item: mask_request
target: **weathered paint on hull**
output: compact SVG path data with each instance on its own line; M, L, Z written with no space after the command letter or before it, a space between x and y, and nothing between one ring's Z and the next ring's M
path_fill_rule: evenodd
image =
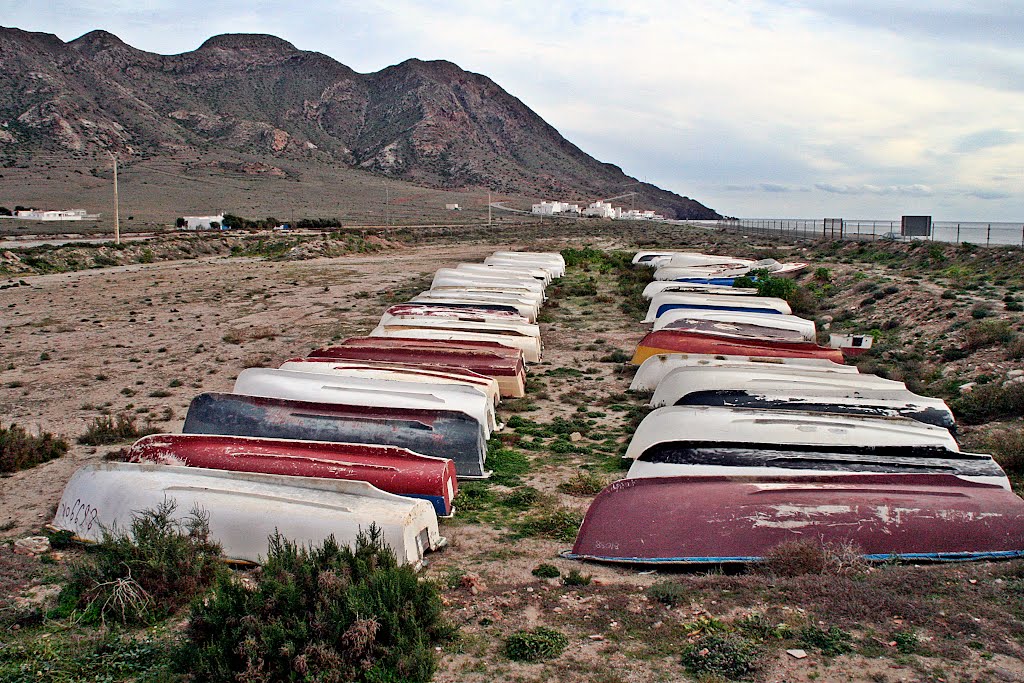
M409 497L424 499L431 503L439 516L449 516L452 510L452 501L457 491L455 463L451 460L421 455L407 449L381 445L302 441L235 436L184 434L156 434L139 439L127 452L126 461L291 476L364 481L383 491Z
M626 478L713 475L736 477L811 476L849 474L950 474L967 479L1010 489L1009 481L1002 469L989 455L963 452L933 447L872 447L846 448L834 446L804 446L784 444L715 443L695 441L662 442L646 450L631 466Z
M786 410L881 417L903 417L927 424L943 427L955 433L956 425L951 411L908 401L887 401L880 399L851 399L806 396L785 398L752 394L742 390L714 390L690 393L676 401L673 405L698 405L732 407L748 409Z
M637 348L631 363L637 366L652 355L676 353L776 357L814 358L828 360L841 364L844 360L843 354L838 350L820 346L811 342L764 342L760 343L755 340L732 339L710 335L680 331L660 330L646 335Z
M407 449L425 455L454 460L459 478L479 478L489 476L484 469L486 446L483 429L480 423L462 412L385 408L316 403L230 394L205 393L194 397L187 413L183 429L184 433L232 435L284 439L389 445Z
M917 560L968 560L1024 556L1024 501L1001 487L967 482L950 475L924 474L920 475L826 475L815 477L774 477L758 479L689 476L619 480L597 495L583 522L570 557L610 562L687 564L759 561L778 544L799 540L819 542L851 542L871 561L894 557Z
M425 552L439 548L446 542L438 533L437 518L430 503L383 492L364 482L330 479L298 477L118 462L88 464L73 475L66 486L52 524L57 529L69 531L84 541L100 541L104 528L127 528L139 510L152 509L169 500L177 505L172 517L183 520L196 507L209 513L210 540L221 544L226 558L257 563L267 556L267 537L277 533L300 545L320 544L332 535L342 545L354 544L359 533L376 524L400 563L420 566Z
M465 368L496 379L503 397L521 397L525 395L525 363L521 351L500 345L477 342L439 342L431 340L407 339L388 337L347 338L341 345L316 349L310 354L310 358L335 358L353 360L373 360Z

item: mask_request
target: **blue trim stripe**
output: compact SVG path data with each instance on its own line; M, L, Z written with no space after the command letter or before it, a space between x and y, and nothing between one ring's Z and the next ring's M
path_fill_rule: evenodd
M667 303L660 306L657 310L656 317L660 317L665 312L671 310L684 310L688 309L705 310L716 310L729 311L748 312L768 314L777 314L782 315L780 311L774 309L738 306L712 305L696 305L673 303Z
M958 552L938 553L911 553L869 554L861 556L866 560L874 562L881 562L893 560L940 562L971 561L1011 559L1024 557L1024 550L1003 551ZM567 550L560 555L566 559L638 564L710 564L759 562L764 558L757 556L679 557L658 558L618 557L575 554Z

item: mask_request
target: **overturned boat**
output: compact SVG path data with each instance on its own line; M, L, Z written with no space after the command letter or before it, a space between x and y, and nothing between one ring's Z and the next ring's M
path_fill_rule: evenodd
M949 451L959 451L959 446L948 430L903 418L885 418L779 411L739 409L703 406L669 406L656 409L646 416L637 427L624 455L628 459L636 459L655 444L682 441L716 443L828 446L859 448L894 447L932 447Z
M751 325L729 325L734 329L726 331L721 329L726 324L705 320L703 325L694 325L686 329L665 329L648 333L639 343L631 361L632 365L639 365L653 355L679 353L717 355L807 358L813 358L842 363L845 357L839 350L821 346L803 339L799 333L782 331L767 332L760 327L753 331Z
M520 298L513 295L504 295L496 293L467 292L460 290L429 290L413 297L409 303L417 303L464 307L474 307L511 309L517 312L529 322L536 322L536 318L539 312L539 305L534 301Z
M474 331L428 327L387 326L383 328L379 326L370 331L369 337L384 338L389 337L428 340L446 343L468 341L497 344L521 351L526 362L540 362L542 355L542 344L539 336L526 336L512 332L504 332L500 330L484 331Z
M684 405L697 405L848 414L882 417L903 417L955 431L954 417L946 403L940 399L922 396L909 391L904 383L862 374L830 375L825 373L795 374L785 371L777 372L768 367L757 370L731 368L685 367L672 370L659 384L651 401L651 406Z
M346 361L339 359L295 358L284 363L278 368L282 370L323 374L332 374L369 379L378 379L462 385L475 387L486 394L495 406L500 402L500 391L497 381L490 377L462 368L448 368L433 366L393 363L380 363L372 361Z
M70 478L59 503L52 526L87 541L102 541L103 529L129 529L134 514L174 501L176 519L184 519L195 509L209 515L210 539L222 545L224 556L233 561L259 562L266 557L269 537L277 533L300 545L320 544L332 535L340 545L354 545L358 534L375 525L382 531L382 540L391 547L400 563L420 566L425 553L443 546L433 507L427 502L383 492L366 482L286 476L132 463L106 462L83 466Z
M646 285L642 293L643 297L649 300L656 294L662 292L674 292L741 296L756 296L759 292L754 288L748 288L692 282L662 281L653 281Z
M392 407L455 411L465 413L482 424L486 439L498 427L493 404L481 390L463 385L425 383L379 379L365 379L333 374L322 374L262 368L248 368L240 372L234 384L233 393L303 401L379 407Z
M503 397L521 397L525 395L525 364L522 351L494 343L462 342L386 337L355 337L344 340L340 345L315 349L310 357L356 360L392 361L446 367L465 368L496 379Z
M433 504L437 516L451 516L452 500L457 492L456 467L452 460L426 456L395 446L259 438L255 437L189 434L157 434L143 437L128 449L125 461L290 476L364 481L383 491L408 497L424 499Z
M652 330L669 329L687 329L691 327L687 322L693 320L707 320L725 323L753 325L778 330L798 331L804 340L816 341L816 327L814 321L791 315L691 309L681 309L664 312L654 323Z
M462 412L388 407L375 407L311 402L232 394L204 393L195 397L190 404L183 427L183 433L247 436L265 438L387 445L406 449L421 454L454 461L459 478L482 478L490 475L484 468L487 450L483 428L478 421Z
M715 476L685 476L619 480L597 495L584 519L569 558L623 563L694 564L760 561L780 544L796 541L852 544L867 560L882 561L894 558L919 561L982 560L1024 556L1024 501L1007 489L940 474L870 474L750 479Z
M701 367L734 368L742 370L757 371L766 367L778 372L784 372L797 375L809 373L837 373L856 374L860 372L856 366L840 364L830 360L811 358L784 358L676 353L652 355L642 362L632 380L630 390L639 392L654 391L660 383L671 371L681 367Z
M460 263L456 265L456 270L471 273L502 277L513 277L517 278L528 277L541 281L546 285L550 283L552 279L551 271L528 262L522 261L492 261L492 263Z
M787 302L781 299L772 297L764 297L725 295L714 295L686 292L675 292L668 291L654 294L644 322L651 323L667 311L679 309L694 309L732 311L754 313L781 314L792 315L792 310Z

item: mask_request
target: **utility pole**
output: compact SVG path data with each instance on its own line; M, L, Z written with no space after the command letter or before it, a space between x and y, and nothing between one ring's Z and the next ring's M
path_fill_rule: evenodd
M386 181L383 181L385 192L385 210L384 215L386 225L390 225L389 193L389 189L387 185Z
M114 228L115 244L120 245L119 224L119 208L118 185L118 166L116 154L111 152L113 163L114 194L115 212L115 224Z
M488 190L488 226L491 226L492 220L491 194L490 190Z

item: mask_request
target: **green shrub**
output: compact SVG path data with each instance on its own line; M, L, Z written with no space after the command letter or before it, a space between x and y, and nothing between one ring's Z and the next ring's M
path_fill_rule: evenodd
M825 267L819 267L815 269L813 276L814 280L819 281L817 282L827 283L831 282L832 278L830 269Z
M0 423L0 472L7 473L29 468L42 463L62 457L68 450L68 443L63 439L47 432L43 432L36 436L29 433L23 428L15 424L5 427Z
M826 629L811 625L804 628L799 632L799 640L807 647L819 650L823 654L829 656L840 655L852 651L852 636L847 632L837 627L833 626Z
M951 407L958 418L968 424L978 424L1001 418L1024 416L1024 382L1005 385L993 383L975 386L971 392L960 396L951 402Z
M529 516L519 524L519 531L525 535L546 537L568 542L574 541L582 521L582 514L578 511L563 506L559 506L552 509L539 512Z
M540 498L540 492L535 488L528 486L521 486L510 492L501 499L501 504L507 507L518 510L526 510L535 507Z
M669 607L675 607L681 605L690 603L690 593L682 584L670 581L660 581L650 586L646 591L646 594L649 598Z
M1022 303L1015 301L1005 302L1005 311L1016 312L1024 311L1024 306Z
M198 680L228 683L239 681L360 681L369 682L430 681L437 664L434 647L451 635L451 629L442 619L440 596L433 582L421 582L411 566L399 566L393 551L382 542L380 529L374 525L359 535L354 548L339 546L332 536L320 546L304 548L277 535L270 538L267 560L254 577L256 586L248 587L228 575L220 577L208 599L194 605L179 659L179 668Z
M104 530L102 540L85 560L73 566L71 579L62 593L62 604L81 612L84 622L113 620L124 624L142 624L176 611L209 586L222 569L219 545L209 540L208 516L195 509L182 522L174 519L175 503L167 500L155 508L134 514L129 528Z
M600 358L600 362L607 363L625 363L630 361L632 357L629 353L620 349L614 349L614 350Z
M108 415L103 415L95 418L83 435L77 439L80 444L97 446L114 444L136 439L142 436L160 431L150 426L140 428L137 424L134 416L126 413L120 413L114 418Z
M553 565L546 563L540 564L531 571L533 575L540 578L558 578L561 574L558 568Z
M971 308L971 314L972 318L977 319L982 319L991 316L991 309L985 304L980 304L980 303Z
M943 291L941 298L945 300L952 300L957 298L956 291L949 289Z
M540 626L533 629L516 631L507 638L505 644L505 656L514 661L535 662L555 658L562 654L568 645L568 637L559 631L544 626Z
M969 325L964 332L965 336L964 347L970 351L997 344L1004 344L1013 340L1016 335L1015 331L1011 328L1008 322L1000 320L980 320Z
M892 639L896 644L897 650L902 654L913 654L917 652L919 648L920 642L916 633L911 630L895 632Z
M711 633L686 646L682 654L682 663L695 677L710 677L717 676L732 680L750 678L760 667L759 659L762 653L761 649L754 643L740 635L733 633Z
M994 458L1007 473L1019 475L1024 474L1024 430L1017 428L998 431L992 433L987 440L987 445Z
M572 569L563 579L563 584L568 587L580 587L589 585L592 580L592 576L583 574L577 569Z
M593 473L584 471L578 471L572 478L558 485L558 490L564 493L575 496L590 496L595 495L605 488L606 482L603 478Z

